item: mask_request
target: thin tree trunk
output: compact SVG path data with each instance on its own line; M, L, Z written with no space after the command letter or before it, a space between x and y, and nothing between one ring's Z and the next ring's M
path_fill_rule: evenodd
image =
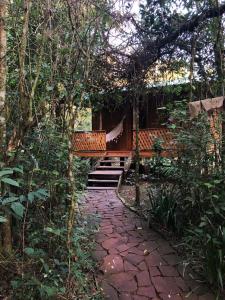
M136 138L135 143L135 193L136 196L135 201L135 205L139 206L140 204L140 185L139 181L140 181L139 175L140 163L140 157L139 138L139 97L140 97L139 93L135 95L135 135Z
M5 26L5 22L7 11L7 1L5 0L0 0L0 140L0 144L2 148L3 152L5 148L6 128L6 121L5 110L6 102L5 104L6 98L6 61L7 39Z
M31 5L31 0L24 0L24 16L23 29L22 33L20 46L19 51L19 66L20 64L19 71L19 82L20 102L20 106L21 112L23 116L23 119L26 120L30 118L32 113L30 110L32 106L32 103L30 103L32 100L31 96L29 100L29 104L28 102L27 104L28 96L25 87L25 63L26 55L28 28L29 24L29 20Z
M214 24L215 28L212 32L216 37L216 39L214 45L214 52L215 62L218 79L219 85L220 83L221 87L219 87L219 91L215 91L220 94L220 89L223 97L225 97L224 84L225 86L224 66L225 66L224 61L224 30L223 26L222 17L220 16L214 20ZM224 117L223 115L222 126L222 130L221 153L222 167L224 170L225 166L225 124ZM219 10L219 4L218 0L213 0L212 2L214 6L217 6ZM225 112L225 102L223 106Z
M194 66L196 50L196 45L197 39L198 35L194 36L192 40L191 50L191 54L190 71L189 79L190 81L190 101L192 101L193 97L193 87L194 71Z
M68 215L67 228L67 245L69 250L71 249L72 239L73 230L75 219L76 213L78 209L77 204L76 188L75 186L74 167L73 146L72 142L74 127L75 122L76 118L76 112L73 112L72 106L69 110L70 110L69 114L70 122L69 120L68 137L68 168L69 194L69 198L70 196L69 203Z
M6 155L7 150L6 143L6 71L6 62L7 40L7 35L5 25L7 13L7 8L8 2L5 0L0 0L0 140L1 148L3 155L2 167L6 166L5 165ZM12 238L11 221L11 217L8 213L5 217L6 217L6 222L2 224L2 248L5 253L10 253L12 250ZM4 194L4 186L2 186L1 193Z
M75 220L75 218L77 207L77 202L75 186L75 180L73 168L73 156L72 147L71 136L69 137L68 146L68 170L69 190L69 198L70 196L69 203L68 215L67 230L67 241L68 249L71 249L72 237L73 228Z

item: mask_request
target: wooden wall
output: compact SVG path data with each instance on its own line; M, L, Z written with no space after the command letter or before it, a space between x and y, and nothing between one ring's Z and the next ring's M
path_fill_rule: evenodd
M129 104L124 107L121 107L121 108L111 112L104 109L102 112L102 129L106 131L106 133L108 133L116 127L120 122L124 116L125 114L126 116L123 123L124 127L123 133L117 141L112 141L108 143L107 144L107 150L110 151L114 151L118 150L123 151L128 151L132 150L132 109L130 105ZM95 130L100 130L100 112L98 113L93 114L92 123L92 129Z

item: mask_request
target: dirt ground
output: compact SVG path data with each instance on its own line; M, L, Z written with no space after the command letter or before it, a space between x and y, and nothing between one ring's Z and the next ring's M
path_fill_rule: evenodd
M148 192L151 184L152 187L152 183L151 183L147 181L143 180L141 181L140 182L140 207L135 206L135 186L133 185L124 184L120 187L119 194L123 199L125 204L126 205L131 208L134 207L135 211L141 216L149 222L149 226L153 228L162 234L163 237L167 238L172 242L174 246L177 244L177 239L173 232L168 230L163 224L161 224L150 215L150 202Z
M147 215L150 207L149 197L148 196L148 192L150 185L150 183L145 181L141 181L140 184L140 207L143 214ZM135 204L135 186L133 185L129 185L123 184L125 185L122 185L119 191L120 196L124 199L126 204L130 207L134 206Z

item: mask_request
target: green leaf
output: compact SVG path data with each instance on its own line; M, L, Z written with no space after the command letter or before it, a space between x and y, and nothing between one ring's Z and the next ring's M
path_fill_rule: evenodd
M43 189L39 189L35 192L45 197L49 197L49 192L48 194L47 190Z
M26 196L24 195L20 195L19 198L20 202L23 202L27 200Z
M0 223L4 223L8 221L7 220L5 217L1 216L0 217Z
M13 174L13 171L10 169L6 169L1 171L0 172L0 177L5 176L3 175L8 175Z
M21 168L16 167L12 169L14 170L12 171L18 172L22 174L23 174L23 169Z
M14 186L19 187L19 183L16 181L10 178L9 178L5 177L7 178L2 178L1 181L7 184Z
M32 248L28 247L24 249L24 251L27 255L31 256L34 255L35 250Z
M45 230L47 232L52 233L58 236L60 236L61 232L60 233L60 229L56 229L48 227L46 227Z
M66 289L63 287L62 287L59 289L61 293L65 293Z
M34 192L30 192L29 194L28 192L28 200L32 203L34 200Z
M48 297L54 297L52 296L56 295L57 291L58 290L54 287L47 286L43 286L43 290L46 292Z
M18 197L7 197L9 198L5 198L2 202L3 205L14 202L18 200Z
M13 289L17 289L20 285L20 282L17 280L12 280L11 283Z
M53 89L53 87L48 85L47 87L46 85L46 90L48 91L52 91Z
M16 202L11 204L11 208L15 213L18 217L22 218L23 216L23 215L25 208L20 202Z

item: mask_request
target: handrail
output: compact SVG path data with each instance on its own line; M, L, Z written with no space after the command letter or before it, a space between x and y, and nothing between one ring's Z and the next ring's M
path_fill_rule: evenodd
M95 130L89 131L81 130L77 130L73 132L76 133L94 133L97 132L95 133L101 132L99 133L103 132L107 132L104 130Z

